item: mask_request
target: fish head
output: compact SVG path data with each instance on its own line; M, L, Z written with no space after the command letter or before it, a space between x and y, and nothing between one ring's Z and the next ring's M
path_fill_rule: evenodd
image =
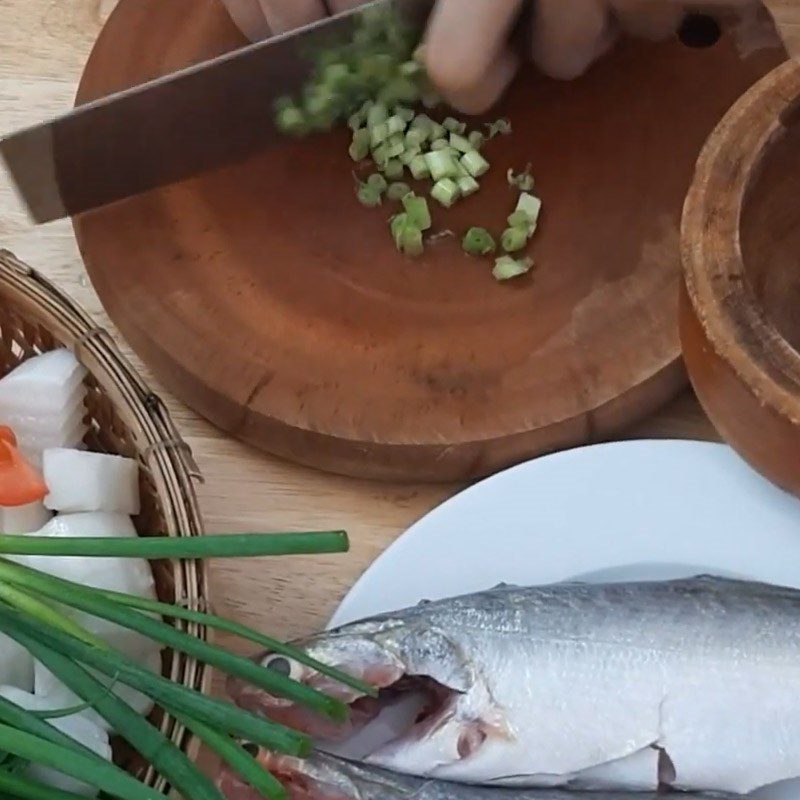
M419 696L422 706L413 735L422 735L423 727L434 728L440 714L453 714L459 698L473 695L475 679L471 666L455 643L434 627L400 618L375 620L356 624L294 643L303 653L316 661L338 669L374 687L378 696L368 696L307 665L277 653L264 653L259 660L266 668L275 669L297 681L345 703L350 712L345 723L335 722L290 700L274 696L239 679L231 679L228 683L229 694L239 706L314 737L330 742L346 741L380 714L381 710L401 695L412 693ZM454 726L452 748L465 750L465 740Z
M228 693L239 706L306 734L333 742L347 739L380 713L381 704L379 699L354 689L308 665L280 653L266 652L255 659L265 668L275 670L298 682L345 703L350 711L345 723L337 723L291 700L273 695L238 678L229 678L227 685ZM333 667L375 688L378 692L395 684L404 674L404 666L392 648L392 637L384 635L393 626L388 622L353 626L292 643L294 647L315 661Z

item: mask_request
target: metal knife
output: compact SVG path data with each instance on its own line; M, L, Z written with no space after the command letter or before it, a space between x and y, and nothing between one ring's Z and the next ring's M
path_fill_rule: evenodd
M274 125L274 103L279 97L299 91L313 68L309 55L335 38L348 37L363 10L376 5L391 5L408 21L422 30L436 0L379 0L320 21L299 30L252 45L77 108L46 123L15 132L0 141L0 153L35 223L43 223L89 210L243 160L255 152L286 140Z

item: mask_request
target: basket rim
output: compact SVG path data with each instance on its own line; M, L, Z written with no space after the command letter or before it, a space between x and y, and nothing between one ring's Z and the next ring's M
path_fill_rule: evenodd
M189 446L181 436L163 400L151 390L105 328L98 326L86 310L49 279L5 249L0 249L0 301L14 302L70 349L112 400L116 410L135 436L144 467L152 476L163 511L167 536L188 537L203 535L204 529L194 482L203 483L203 478ZM176 600L205 611L209 603L208 573L199 560L173 561L176 593L182 588L182 596ZM174 659L171 677L204 692L210 689L211 670L193 658ZM200 743L181 725L173 721L164 733L192 757L196 755ZM189 623L184 629L193 635L204 639L207 634L205 627ZM144 780L152 784L158 778L150 766Z

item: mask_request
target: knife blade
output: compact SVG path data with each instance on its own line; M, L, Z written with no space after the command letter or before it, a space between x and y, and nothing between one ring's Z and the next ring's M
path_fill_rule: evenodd
M257 43L76 108L45 123L18 131L0 140L0 153L34 222L42 223L81 213L242 160L264 148L287 141L274 124L274 103L278 98L299 91L311 73L313 53L336 38L347 38L364 10L381 5L392 7L408 22L422 29L434 5L434 0L379 0L306 26L299 30Z

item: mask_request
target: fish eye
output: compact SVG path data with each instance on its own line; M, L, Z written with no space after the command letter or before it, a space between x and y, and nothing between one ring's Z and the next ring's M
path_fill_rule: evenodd
M296 662L283 655L277 654L268 657L264 663L264 667L294 680L299 680L302 673L301 666Z

